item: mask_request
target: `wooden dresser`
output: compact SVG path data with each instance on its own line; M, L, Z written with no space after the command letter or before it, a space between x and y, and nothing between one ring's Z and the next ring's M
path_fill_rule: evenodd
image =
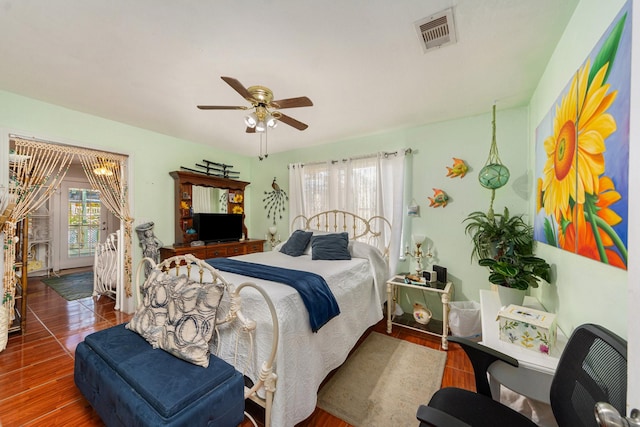
M247 239L247 240L236 242L215 243L202 246L179 245L167 246L160 248L161 261L177 255L192 254L198 258L202 259L233 256L253 253L258 252L263 252L265 240L255 239Z

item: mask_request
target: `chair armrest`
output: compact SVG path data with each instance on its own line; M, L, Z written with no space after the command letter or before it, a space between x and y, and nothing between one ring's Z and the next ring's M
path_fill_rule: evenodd
M422 404L418 409L416 417L421 422L420 427L470 427L469 425L440 410Z
M459 344L463 349L471 361L474 371L477 392L492 398L489 383L487 377L487 371L490 365L497 361L502 361L515 367L519 366L517 359L478 343L461 337L448 337L448 341Z

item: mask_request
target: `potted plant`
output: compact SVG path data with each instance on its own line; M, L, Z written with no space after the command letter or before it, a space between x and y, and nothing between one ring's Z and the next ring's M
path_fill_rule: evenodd
M473 244L472 259L492 258L496 259L504 255L516 253L525 254L531 254L533 250L533 228L522 219L522 215L511 216L506 206L502 214L489 214L479 211L471 213L463 222L467 222L465 233L471 236Z
M521 305L526 291L530 287L537 288L539 279L550 280L550 266L544 259L533 256L533 227L522 220L522 215L510 216L509 210L505 207L503 214L488 215L482 212L473 212L465 219L468 223L464 231L471 236L473 244L472 258L477 258L481 266L489 267L490 272L489 281L497 285L502 305L512 304Z
M515 254L511 256L503 256L498 259L486 258L480 260L478 265L488 267L490 271L489 281L498 285L521 290L526 290L530 287L537 288L540 278L550 282L550 266L544 259L530 255L523 255Z

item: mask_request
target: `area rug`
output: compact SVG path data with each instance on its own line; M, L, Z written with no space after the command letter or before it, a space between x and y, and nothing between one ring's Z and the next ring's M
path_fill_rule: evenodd
M73 273L55 277L43 278L41 281L53 289L66 300L71 301L92 296L93 290L93 271L89 271L85 272Z
M446 353L374 332L372 332L322 388L318 396L318 406L333 415L355 426L381 427L396 426L414 426L418 424L416 413L419 405L428 403L432 395L440 388L446 360Z

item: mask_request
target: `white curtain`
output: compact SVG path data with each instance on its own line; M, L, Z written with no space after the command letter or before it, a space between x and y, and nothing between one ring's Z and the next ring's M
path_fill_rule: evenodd
M378 210L377 214L386 218L391 222L392 226L389 249L389 271L394 274L397 270L398 261L403 258L403 244L402 240L404 233L404 208L405 204L404 195L404 180L406 167L409 160L409 156L405 154L391 155L379 154L377 158L377 163L379 186L381 190L378 194L380 198L377 202Z
M334 209L347 211L367 219L380 216L390 221L392 225L391 236L381 236L385 246L389 244L390 264L390 271L395 272L398 262L402 255L403 218L404 212L404 179L408 155L401 153L380 153L371 156L321 163L289 165L291 227L296 228L292 221L299 215L310 216L320 212Z
M303 166L301 163L289 164L289 212L290 216L289 221L289 225L292 229L295 218L301 215L306 216L307 213L305 209L304 198L304 191ZM295 231L290 228L290 232Z

